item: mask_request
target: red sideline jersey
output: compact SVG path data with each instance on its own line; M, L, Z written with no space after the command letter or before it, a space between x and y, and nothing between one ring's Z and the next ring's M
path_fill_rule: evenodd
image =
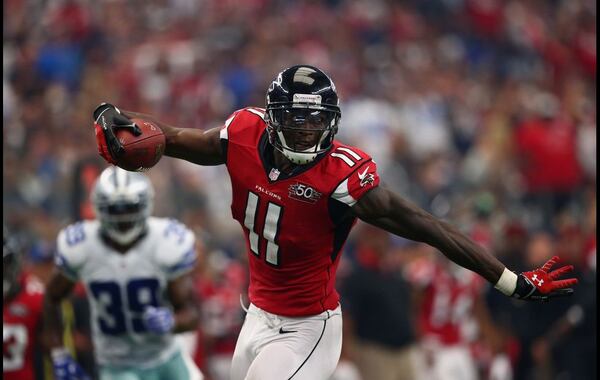
M221 131L221 140L226 151L226 163L232 185L232 215L241 225L245 233L250 270L249 299L256 306L271 313L287 316L302 316L313 315L338 307L339 296L334 287L340 252L355 221L348 211L364 194L379 184L376 165L369 156L360 150L335 141L331 149L309 164L297 167L295 172L286 175L273 167L273 152L269 143L264 118L264 108L245 108L232 114Z
M472 307L476 300L484 289L485 283L483 279L475 273L454 264L443 266L433 260L424 259L413 262L409 270L411 283L424 290L424 298L418 321L424 339L432 339L444 345L451 345L467 343L464 329L473 314Z
M34 379L34 346L40 326L42 316L43 294L43 285L37 279L27 275L22 275L19 281L21 288L17 295L3 305L3 380L10 380Z

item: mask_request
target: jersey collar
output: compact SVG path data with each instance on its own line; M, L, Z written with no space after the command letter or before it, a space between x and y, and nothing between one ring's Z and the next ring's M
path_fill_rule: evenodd
M319 154L315 160L308 164L302 165L296 165L290 173L285 173L281 171L275 166L274 155L274 147L269 143L267 130L265 129L261 136L258 146L258 152L266 175L270 183L273 183L279 180L285 180L299 175L309 170L320 162L328 153L331 147L325 152ZM273 174L278 171L278 176Z

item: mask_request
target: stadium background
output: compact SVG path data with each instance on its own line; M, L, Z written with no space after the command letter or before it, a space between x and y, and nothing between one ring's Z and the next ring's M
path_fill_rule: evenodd
M473 353L484 374L495 354L506 352L517 379L596 379L595 266L596 250L596 2L592 0L495 0L359 1L179 0L115 1L67 0L46 1L4 0L3 29L3 218L26 246L26 266L45 281L51 268L56 233L75 219L94 216L86 197L94 178L104 166L96 151L90 113L100 101L109 101L123 108L152 114L174 125L206 129L220 125L233 110L249 105L263 106L266 86L280 69L300 62L319 66L332 76L341 97L342 119L338 138L372 153L387 184L439 217L450 220L489 248L514 270L530 269L556 253L574 264L582 281L575 296L545 305L515 304L487 288L481 290L495 323L506 338L498 350L476 349ZM206 374L225 367L241 318L238 295L245 292L246 269L240 230L229 215L229 182L224 168L205 168L166 158L148 173L156 188L155 215L175 217L192 227L204 244L196 281L203 300L203 322L194 356ZM339 274L340 285L368 260L361 260L361 251L370 251L374 236L359 226L347 245ZM398 274L416 259L430 256L428 248L383 234L386 254ZM73 342L86 366L92 366L82 293L72 298ZM353 365L360 360L361 341L348 323L343 354L340 378L354 379ZM551 334L553 327L567 320L563 334ZM402 307L407 314L416 311L407 300Z

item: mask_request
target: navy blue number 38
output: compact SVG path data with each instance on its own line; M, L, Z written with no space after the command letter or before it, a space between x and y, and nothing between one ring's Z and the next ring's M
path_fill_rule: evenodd
M158 297L159 281L155 278L131 279L125 286L123 290L127 300L127 305L124 304L122 290L120 285L113 281L94 281L89 284L89 288L94 298L104 307L98 318L99 326L102 333L109 335L118 335L126 333L128 325L127 316L130 315L129 325L135 333L143 333L147 331L141 318L142 313L146 307L150 306L159 307ZM129 309L130 313L125 313L125 308Z
M160 284L157 278L140 278L131 280L125 284L124 289L116 282L111 280L90 282L89 288L93 296L101 306L100 314L98 320L101 332L108 335L118 335L126 333L128 326L136 333L143 333L147 331L141 318L144 309L149 306L159 307L158 296ZM66 241L69 246L77 245L86 239L83 223L77 223L68 227L66 231ZM183 225L172 219L164 231L164 237L173 236L176 240L176 244L180 244L184 241L185 231ZM127 305L125 305L123 294L125 297ZM130 319L128 324L128 315Z

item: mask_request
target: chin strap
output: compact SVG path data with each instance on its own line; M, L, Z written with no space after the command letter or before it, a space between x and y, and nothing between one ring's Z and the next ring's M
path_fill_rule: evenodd
M304 159L294 156L297 155L305 155L303 154L309 155L305 153L292 152L288 151L283 151L283 155L293 163L299 165L304 165L313 162L316 158L318 154L316 153L310 153L311 156Z
M109 229L108 228L104 230L105 235L107 238L120 245L126 246L134 242L146 233L146 225L138 226L134 227L129 231L125 234ZM127 238L123 237L127 234Z

